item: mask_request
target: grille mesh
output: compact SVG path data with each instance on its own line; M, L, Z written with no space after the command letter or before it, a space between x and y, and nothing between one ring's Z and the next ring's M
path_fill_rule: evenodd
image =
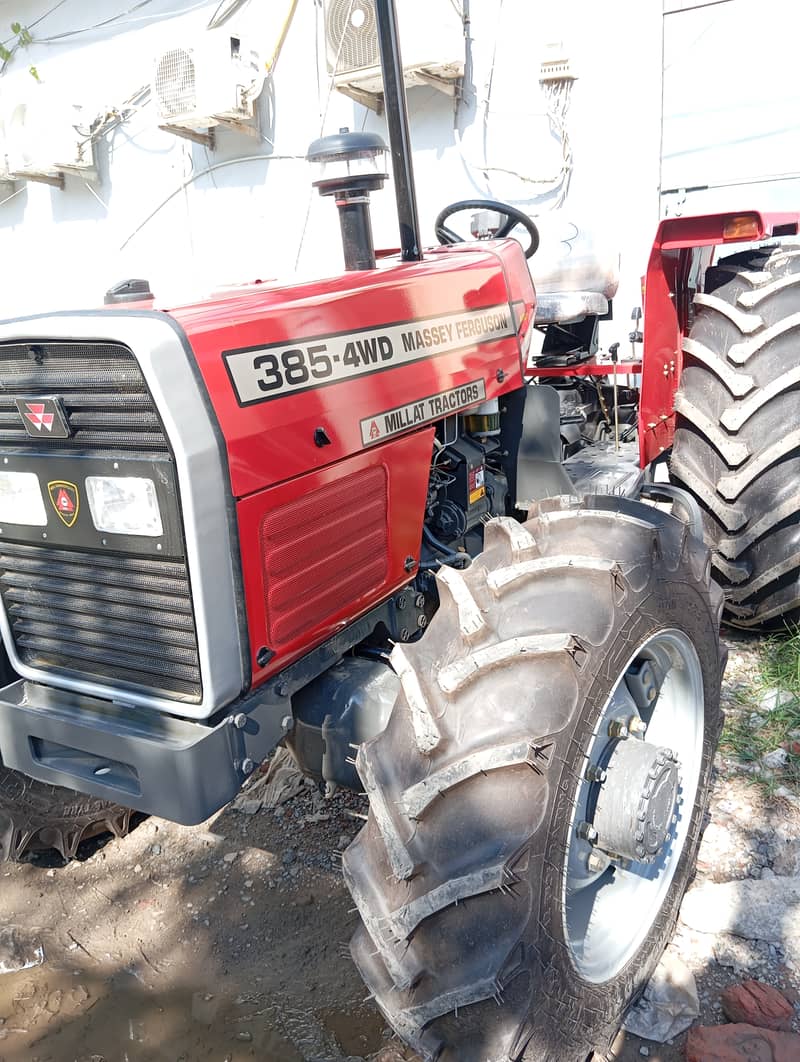
M196 109L196 81L195 64L190 54L183 49L177 48L164 52L157 65L155 79L155 88L161 116L165 118L179 117Z
M0 446L29 446L35 442L27 433L14 403L15 398L59 395L73 436L66 439L46 438L47 448L63 450L131 449L152 452L167 452L169 448L154 405L135 359L128 349L117 343L63 343L0 344L0 375L3 385L0 395Z
M327 10L327 32L330 68L338 73L380 65L380 60L375 5L374 0L330 0Z
M127 685L186 701L199 701L201 694L200 672L187 569L182 562L164 562L137 557L51 549L3 542L0 552L0 588L20 659L33 668L56 668L81 677Z
M350 603L381 586L388 572L387 482L383 466L360 471L316 490L266 515L262 521L260 536L266 596L268 638L272 647L285 645L303 632L314 629Z
M188 702L199 702L202 693L196 634L187 568L183 562L145 557L2 541L0 545L0 590L19 657L27 666L63 671L73 676ZM62 342L0 344L0 448L13 447L16 453L89 454L96 457L127 452L134 456L172 453L153 401L132 352L120 343ZM68 439L29 437L13 399L58 396L72 433Z

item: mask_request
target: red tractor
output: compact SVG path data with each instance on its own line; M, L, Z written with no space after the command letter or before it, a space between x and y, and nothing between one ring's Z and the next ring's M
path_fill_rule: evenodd
M781 315L797 278L798 251L757 251L708 267L716 245L798 232L798 218L747 214L664 221L647 274L639 462L590 446L579 451L580 473L562 462L559 394L525 366L538 315L524 250L507 234L521 222L532 254L538 238L531 219L502 204L453 204L436 224L441 247L421 251L394 4L379 0L380 40L402 250L375 258L366 201L382 183L380 142L372 135L340 133L312 146L320 190L339 207L347 271L337 278L285 288L258 284L197 305L155 311L140 283L116 292L104 310L34 317L0 324L0 626L13 673L0 695L0 858L16 859L34 844L55 845L68 858L88 830L125 829L130 808L196 824L224 806L277 744L286 740L303 767L331 785L364 786L371 808L367 824L344 855L344 874L362 919L351 953L388 1023L427 1060L584 1060L593 1049L603 1053L670 936L698 848L720 716L722 591L712 579L710 544L732 616L747 624L794 615L797 604L797 372L784 348L796 318ZM491 210L490 239L458 243L447 217L460 208ZM673 445L676 485L652 483L651 467Z

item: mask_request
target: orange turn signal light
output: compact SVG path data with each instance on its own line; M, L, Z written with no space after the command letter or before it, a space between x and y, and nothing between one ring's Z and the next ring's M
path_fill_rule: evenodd
M761 223L759 215L755 214L732 215L723 225L723 239L728 240L758 239L761 235Z

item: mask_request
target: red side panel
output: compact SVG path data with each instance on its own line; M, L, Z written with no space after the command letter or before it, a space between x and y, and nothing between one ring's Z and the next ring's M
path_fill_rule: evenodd
M267 643L274 649L285 647L305 631L313 630L356 600L384 588L389 569L388 470L383 461L375 466L345 473L333 482L312 489L266 512L261 521L259 539L263 578L266 589Z
M238 517L254 686L407 584L418 564L436 421L522 386L523 350L529 342L536 301L527 265L518 243L508 240L429 251L419 264L382 259L377 269L287 288L259 286L201 305L171 311L188 337L225 439ZM272 652L266 668L256 663L261 648Z
M430 251L420 263L381 262L378 269L288 288L261 287L208 304L171 311L189 338L227 444L233 492L239 498L315 469L334 464L364 450L362 420L480 380L488 399L522 385L520 341L533 319L534 294L527 266L518 243L511 240ZM343 358L331 352L341 347L341 337L372 337L384 327L417 334L425 350L410 364L396 356L379 364L367 374L340 375L335 382L309 379L309 369L336 361L334 373L344 374ZM302 380L299 386L258 393L259 380L267 388L276 377L269 375L273 356L280 360L284 381ZM487 320L508 320L512 325L498 338L482 337L477 327L485 310ZM230 371L232 357L249 375L253 390L243 398ZM395 353L404 354L400 341L395 337ZM329 441L320 446L318 428Z
M254 685L278 670L405 584L410 576L404 564L409 556L418 562L434 429L424 428L294 480L257 492L237 504ZM275 652L267 667L259 667L255 658L261 646Z
M746 212L666 219L660 223L651 253L645 281L643 372L640 405L640 458L643 468L672 444L675 428L674 397L681 374L683 338L691 324L692 299L702 283L705 270L711 262L715 247L797 233L800 217L797 213L767 214L750 211ZM748 220L753 223L747 236L729 237L730 222Z

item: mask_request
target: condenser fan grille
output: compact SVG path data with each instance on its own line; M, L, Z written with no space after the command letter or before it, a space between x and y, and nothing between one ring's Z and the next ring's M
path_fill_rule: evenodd
M155 87L161 115L166 118L175 117L194 111L196 106L196 86L195 65L189 53L182 49L176 48L165 53L160 59L156 68Z
M376 15L374 0L331 0L327 10L327 38L330 43L330 65L337 73L380 65L380 60Z

